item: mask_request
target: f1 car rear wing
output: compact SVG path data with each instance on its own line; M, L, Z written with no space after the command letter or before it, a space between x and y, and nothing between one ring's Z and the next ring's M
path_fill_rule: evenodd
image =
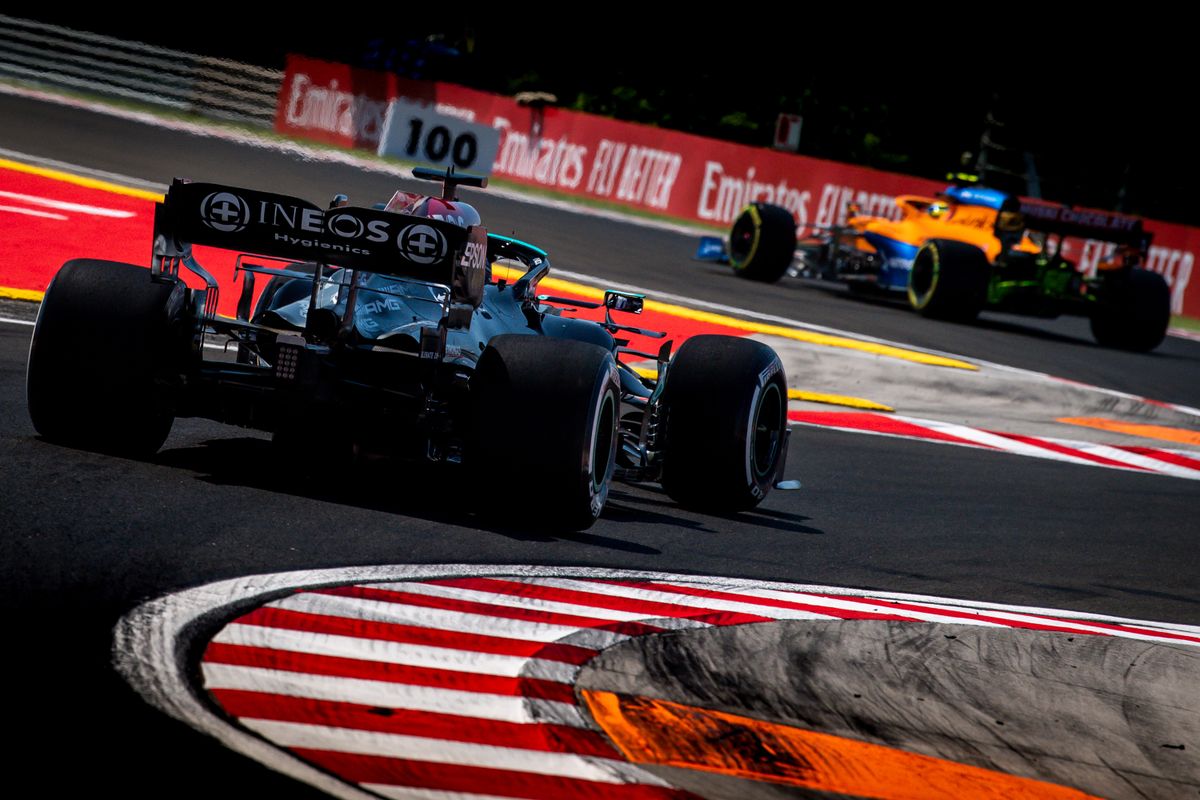
M1153 234L1144 231L1141 219L1115 213L1025 201L1020 201L1019 210L1025 230L1104 241L1133 247L1144 252L1148 249ZM1001 210L1000 217L1004 216L1006 209ZM997 227L1002 223L998 217Z
M480 225L466 229L441 220L406 216L384 211L344 205L325 209L299 198L244 188L174 179L163 201L156 205L152 267L157 272L177 273L181 262L208 282L210 290L205 306L215 312L216 284L192 258L191 245L203 245L269 257L333 265L451 287L455 302L477 306L481 301L488 263L486 230Z

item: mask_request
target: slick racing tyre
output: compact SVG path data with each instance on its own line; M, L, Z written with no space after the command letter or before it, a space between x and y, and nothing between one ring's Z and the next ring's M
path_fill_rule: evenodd
M779 206L755 202L745 207L734 222L729 241L729 259L736 275L753 280L771 283L778 281L792 263L796 246L796 223L791 213Z
M616 463L617 429L621 395L617 370L612 353L599 346L584 342L533 335L508 334L493 338L483 353L470 381L472 432L467 454L487 506L481 509L484 515L545 529L582 530L592 526L605 505Z
M42 437L55 443L133 457L150 457L162 446L172 426L174 415L169 373L186 359L186 332L182 327L185 287L181 281L152 281L149 270L124 263L79 259L66 262L51 282L41 304L31 342L27 376L27 399L33 426Z
M668 494L683 506L722 512L749 510L763 500L781 472L787 444L787 384L780 358L769 346L747 339L716 335L700 335L686 340L669 364L665 380L663 400L667 412L662 483Z
M1157 347L1165 338L1170 319L1170 290L1165 280L1160 274L1140 269L1132 269L1127 277L1115 276L1109 279L1103 296L1098 299L1090 319L1092 332L1097 342L1103 346L1143 352L1147 352Z
M923 316L938 319L961 321L972 321L985 306L991 267L984 252L975 246L953 240L931 239L920 248L910 270L907 293L911 307Z

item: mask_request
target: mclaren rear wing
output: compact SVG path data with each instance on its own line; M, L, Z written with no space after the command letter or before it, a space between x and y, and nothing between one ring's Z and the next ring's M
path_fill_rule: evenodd
M1148 250L1153 235L1144 230L1141 219L1116 213L1025 201L1021 201L1019 208L1025 230L1115 243L1136 248L1144 253Z

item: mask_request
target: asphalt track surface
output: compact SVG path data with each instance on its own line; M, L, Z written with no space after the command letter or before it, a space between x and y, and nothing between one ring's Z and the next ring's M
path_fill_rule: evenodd
M443 477L380 476L371 486L349 487L291 477L271 461L266 437L200 420L181 420L157 459L137 462L65 449L37 440L24 407L24 366L31 327L0 323L0 595L5 613L5 711L17 747L8 749L9 782L52 797L112 791L128 797L274 794L293 798L318 795L225 749L145 705L109 667L112 627L123 614L146 599L202 583L258 573L372 564L443 563L590 565L818 583L1098 612L1168 622L1200 624L1196 538L1200 488L1197 483L921 443L801 428L794 431L787 476L804 482L799 492L773 493L758 511L726 518L682 511L655 489L618 486L600 523L584 534L546 535L489 527L454 509L457 488ZM901 308L792 283L764 286L737 280L722 269L691 262L692 241L684 236L477 194L472 196L492 231L519 235L545 246L562 269L1036 370L1175 403L1200 407L1200 343L1173 339L1148 357L1094 347L1084 321L1036 322L992 315L973 327L925 321ZM386 197L397 186L392 178L35 102L0 96L0 147L165 184L173 176L257 186L319 200L340 191L367 202ZM514 494L530 488L513 476Z

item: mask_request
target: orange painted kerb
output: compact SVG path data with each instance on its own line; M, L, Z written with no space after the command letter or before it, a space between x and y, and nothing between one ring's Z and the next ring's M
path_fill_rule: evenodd
M747 779L788 785L863 798L886 800L915 800L971 798L975 800L1096 800L1075 789L864 742L657 699L585 690L581 693L594 719L629 761L699 770Z
M1132 423L1103 418L1067 418L1058 418L1058 422L1136 436L1192 445L1200 445L1200 432L1179 428L1139 423Z

